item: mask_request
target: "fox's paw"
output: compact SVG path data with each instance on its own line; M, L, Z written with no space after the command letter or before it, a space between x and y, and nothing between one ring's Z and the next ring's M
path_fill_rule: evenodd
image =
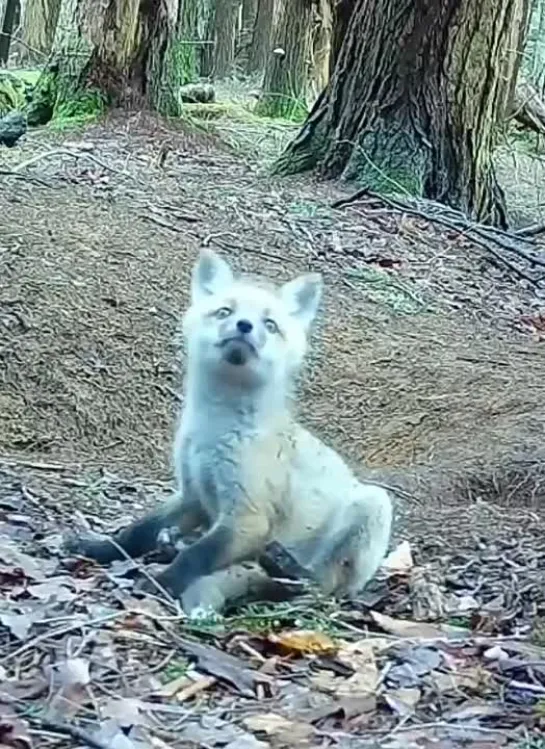
M107 537L96 534L79 534L71 532L64 535L61 544L61 552L67 556L82 556L100 561L103 554L101 553L106 546L109 546Z

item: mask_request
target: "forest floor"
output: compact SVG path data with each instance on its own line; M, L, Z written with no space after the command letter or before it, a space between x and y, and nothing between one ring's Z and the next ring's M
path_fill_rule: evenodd
M545 711L545 282L537 280L544 267L521 262L520 250L545 262L545 244L538 238L484 237L369 196L338 209L333 204L351 193L345 185L319 183L308 177L281 179L268 177L262 162L283 135L271 132L244 149L141 115L116 114L82 132L34 132L0 157L0 625L0 746L196 747L405 747L511 746L538 749ZM301 419L360 470L393 488L398 505L393 558L361 602L342 605L307 599L286 606L246 608L223 622L195 627L165 604L131 596L133 563L104 568L61 558L60 533L72 526L111 531L171 491L170 447L179 400L180 372L174 337L187 297L190 268L200 247L214 247L241 269L283 280L302 270L321 270L326 283L323 312L300 393ZM530 222L542 218L521 201L516 212Z

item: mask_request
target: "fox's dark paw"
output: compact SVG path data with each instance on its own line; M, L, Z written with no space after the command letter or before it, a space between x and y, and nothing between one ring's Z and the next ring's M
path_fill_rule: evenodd
M67 556L82 556L95 561L101 564L107 564L119 557L115 547L110 541L108 536L96 534L84 534L68 533L63 538L61 546L61 552Z
M84 536L73 533L64 534L61 545L61 551L64 555L71 556L86 556L86 552L89 546L88 539Z

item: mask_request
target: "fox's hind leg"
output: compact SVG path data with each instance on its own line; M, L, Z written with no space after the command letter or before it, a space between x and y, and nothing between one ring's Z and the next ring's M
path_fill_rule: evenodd
M191 545L181 550L173 561L157 578L157 582L175 598L179 598L187 588L201 578L206 577L241 562L257 560L269 540L270 528L269 519L263 514L257 512L243 517L238 517L233 515L221 516L212 528ZM142 581L141 589L151 591L153 586L148 580Z
M299 551L298 556L305 557L323 591L340 597L345 595L354 596L362 590L375 574L387 552L391 536L392 518L392 502L387 492L382 488L372 485L361 485L361 490L356 500L338 520L338 524L331 534L316 540L314 553L309 553L308 545Z
M234 565L205 577L200 578L186 588L181 597L183 610L191 619L208 618L213 618L223 614L225 610L237 607L243 604L254 602L277 602L292 599L298 592L273 579L256 563L245 563L247 564Z
M179 527L182 536L206 521L199 503L192 500L184 500L179 494L162 504L155 510L110 536L87 534L81 536L73 535L67 538L64 543L65 551L70 554L77 554L93 559L102 564L106 564L122 559L127 555L133 558L139 557L152 551L157 547L159 534L161 530L175 525ZM119 548L123 549L125 554Z

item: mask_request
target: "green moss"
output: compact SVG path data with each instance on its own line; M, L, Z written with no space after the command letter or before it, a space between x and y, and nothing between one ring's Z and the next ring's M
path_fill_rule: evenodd
M0 117L8 112L14 110L24 110L30 99L32 89L32 85L11 72L3 71L0 74Z
M161 115L177 117L181 115L183 107L179 92L181 86L196 82L198 75L198 68L195 45L188 44L181 40L175 40L169 43L164 59L162 69L157 71L153 94L155 108Z
M74 94L71 98L61 99L59 96L55 104L51 126L53 129L60 130L70 129L89 124L100 118L106 111L108 104L107 97L101 92L95 89L90 88Z
M255 110L256 115L267 118L280 119L286 120L291 122L302 123L308 114L308 110L305 102L294 97L282 94L275 95L271 94L267 94L258 103Z

